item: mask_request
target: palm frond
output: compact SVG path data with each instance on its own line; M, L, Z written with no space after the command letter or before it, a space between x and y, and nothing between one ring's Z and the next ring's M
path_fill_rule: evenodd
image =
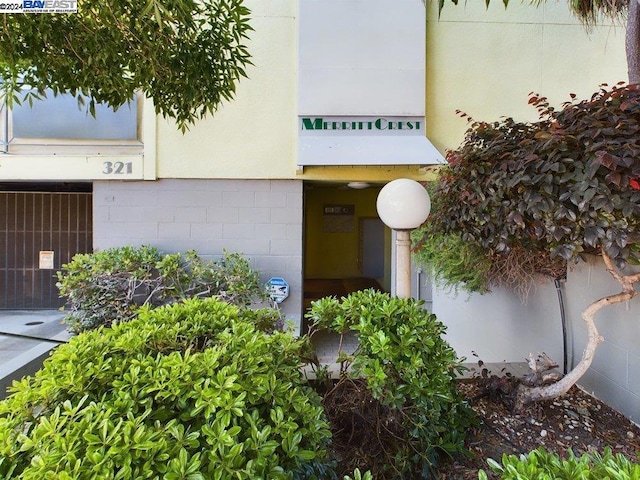
M618 18L626 12L628 6L629 0L568 0L569 6L573 14L577 16L582 22L588 25L592 25L602 18Z

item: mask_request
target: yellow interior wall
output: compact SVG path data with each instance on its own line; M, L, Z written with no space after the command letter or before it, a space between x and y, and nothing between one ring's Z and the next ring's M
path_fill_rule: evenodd
M305 192L305 278L349 278L361 276L358 266L359 244L359 219L367 217L377 217L376 200L380 188L370 188L361 190L333 187L325 187L318 185L309 185ZM327 233L323 231L323 207L327 204L351 204L355 206L354 225L353 231L348 233Z

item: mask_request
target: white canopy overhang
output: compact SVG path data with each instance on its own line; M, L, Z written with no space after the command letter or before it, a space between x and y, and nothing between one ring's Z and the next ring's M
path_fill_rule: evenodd
M299 124L298 151L298 165L303 166L374 165L434 165L446 163L443 156L424 135L424 117L301 117Z

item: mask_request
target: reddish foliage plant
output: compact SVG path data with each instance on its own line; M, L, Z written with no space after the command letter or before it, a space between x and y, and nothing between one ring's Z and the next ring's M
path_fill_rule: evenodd
M611 88L604 86L588 100L577 101L574 95L559 111L552 108L545 97L532 94L529 101L539 112L539 121L534 123L517 122L510 118L491 123L470 120L471 124L461 147L447 154L449 165L443 173L434 193L437 198L436 207L430 220L430 232L461 235L463 241L479 245L494 259L518 247L551 261L572 259L583 253L605 253L619 266L640 261L640 86L619 84Z

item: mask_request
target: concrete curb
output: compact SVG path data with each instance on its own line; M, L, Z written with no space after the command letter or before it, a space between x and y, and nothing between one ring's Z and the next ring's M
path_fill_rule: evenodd
M42 366L45 359L48 358L51 352L58 344L51 342L43 342L38 344L34 347L19 355L12 360L0 366L0 399L4 399L9 395L8 388L12 385L14 381L22 379L23 377L35 374Z

